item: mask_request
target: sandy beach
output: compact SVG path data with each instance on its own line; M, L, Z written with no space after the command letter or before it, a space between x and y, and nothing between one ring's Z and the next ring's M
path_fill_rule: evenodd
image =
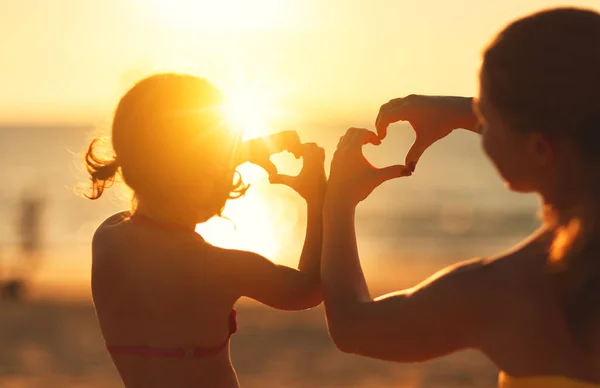
M430 388L496 387L497 369L477 351L467 351L422 364L401 365L343 353L337 350L328 335L322 306L308 311L288 312L274 310L244 298L237 303L240 330L231 340L231 353L242 387L345 387L372 388L387 387ZM122 387L119 377L106 351L94 313L89 286L90 262L88 248L82 245L70 249L47 252L27 290L27 298L22 302L0 301L0 384L0 388L109 387ZM450 262L448 258L430 256L420 258L399 253L397 258L365 262L364 269L373 296L410 287ZM364 249L371 251L371 247L365 245Z
M240 303L238 308L240 329L231 342L232 356L242 387L408 387L422 388L495 387L497 369L477 352L463 352L431 362L412 365L399 365L341 353L336 349L327 335L322 307L302 312L280 312L251 303ZM39 300L22 303L1 302L2 318L0 322L0 388L98 387L109 388L123 386L103 346L103 342L95 317L93 307L89 301L60 301Z

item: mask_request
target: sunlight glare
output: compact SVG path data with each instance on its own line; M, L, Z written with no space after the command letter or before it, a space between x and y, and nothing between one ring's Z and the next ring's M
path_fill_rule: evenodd
M271 132L270 125L277 115L277 112L274 106L273 96L258 88L252 87L239 87L226 92L227 96L227 102L225 106L225 114L231 125L234 130L242 131L244 140L260 136L265 135Z
M251 1L239 0L216 0L212 1L200 0L147 0L158 18L169 27L198 30L206 30L220 32L230 32L244 30L257 30L273 28L284 26L289 22L286 1L274 0L255 0Z
M253 187L243 198L228 201L223 214L226 218L214 217L205 223L196 226L196 231L209 243L224 248L246 250L260 254L276 262L286 262L285 257L288 253L285 245L291 234L293 229L297 227L298 215L298 210L294 203L280 196L274 197Z

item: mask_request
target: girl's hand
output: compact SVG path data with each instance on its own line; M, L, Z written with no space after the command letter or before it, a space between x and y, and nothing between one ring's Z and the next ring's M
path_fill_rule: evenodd
M379 169L370 164L362 154L362 146L368 143L378 145L382 142L375 133L363 128L349 128L345 135L341 137L332 161L329 180L327 186L327 200L335 203L342 202L355 207L359 202L363 200L377 187L388 180L404 176L410 176L411 172L406 166L402 165L391 166Z
M306 143L299 146L296 157L301 156L303 159L303 166L298 176L292 176L281 174L275 174L270 177L270 182L274 184L283 184L289 186L304 198L309 203L322 203L324 196L326 184L326 177L324 165L325 155L324 149L320 147L315 143Z
M258 138L251 139L246 141L241 144L238 156L238 164L242 164L248 162L255 164L261 167L268 173L270 178L278 174L277 168L270 160L271 155L279 153L283 151L288 151L294 154L297 158L300 157L299 153L299 148L301 144L299 136L296 131L284 131Z

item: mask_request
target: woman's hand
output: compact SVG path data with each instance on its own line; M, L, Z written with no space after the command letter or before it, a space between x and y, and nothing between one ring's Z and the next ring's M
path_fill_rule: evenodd
M270 176L270 182L274 184L283 184L288 186L294 190L309 203L313 203L322 204L324 197L327 177L326 177L324 165L325 157L325 151L315 143L306 143L299 146L295 153L297 157L303 157L303 166L298 176L292 176L281 174L277 174Z
M413 171L419 159L426 149L436 142L451 133L454 129L463 128L476 132L477 120L472 110L472 99L463 97L439 96L410 95L406 97L394 99L385 104L381 107L376 120L376 128L380 139L384 139L387 134L387 128L390 124L400 121L406 121L410 123L416 134L415 142L411 147L406 156L405 164Z
M242 164L248 162L255 164L261 167L268 173L270 178L278 174L277 168L270 160L271 155L279 153L283 151L288 151L292 153L298 158L299 156L299 149L301 144L299 136L296 131L284 131L258 138L251 139L244 142L240 145L238 160L238 164Z
M411 172L406 166L400 165L391 166L379 169L370 164L362 154L362 146L368 143L378 145L382 142L375 133L363 128L350 128L340 139L331 164L330 176L327 185L327 200L334 202L344 202L354 207L363 200L377 187L387 180L404 176L410 176Z

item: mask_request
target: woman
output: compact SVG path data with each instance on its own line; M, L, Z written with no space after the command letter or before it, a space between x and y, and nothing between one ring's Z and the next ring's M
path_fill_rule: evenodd
M365 129L351 128L341 139L333 159L324 207L324 241L321 274L329 331L335 343L342 351L398 362L416 362L428 360L468 348L480 350L501 369L500 387L600 387L600 187L600 14L587 10L563 8L541 12L516 21L503 30L485 51L481 68L479 98L474 100L456 97L411 96L394 100L383 106L377 120L378 135ZM538 231L508 252L496 257L474 259L446 268L413 288L372 299L363 275L358 257L354 227L355 206L385 180L412 173L416 162L427 147L456 128L465 128L481 134L485 151L511 190L538 193L543 204L544 224ZM398 166L379 171L367 163L360 150L364 143L379 144L389 124L403 119L412 124L418 136L406 159L407 167Z

